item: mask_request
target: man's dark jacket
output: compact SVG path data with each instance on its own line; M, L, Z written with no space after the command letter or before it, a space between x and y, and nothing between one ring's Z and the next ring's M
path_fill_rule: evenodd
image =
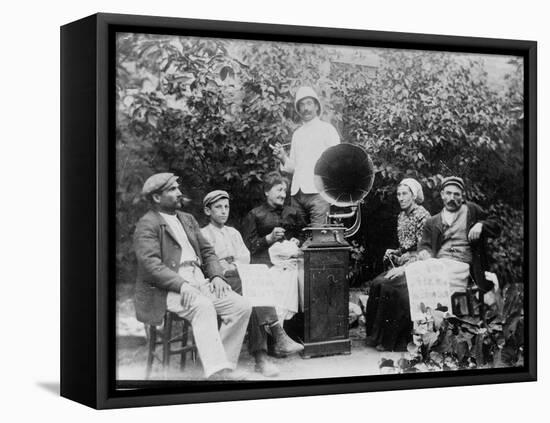
M466 233L468 234L473 225L479 222L482 223L482 230L480 238L476 241L470 243L472 254L472 261L470 269L470 273L475 283L482 291L486 292L492 289L493 283L486 280L484 272L488 269L487 248L486 242L488 237L495 237L499 235L500 229L499 224L496 218L488 215L488 213L475 203L469 202L465 202L468 209L467 220L467 228ZM442 217L442 211L427 220L424 227L422 239L416 250L419 252L426 249L434 258L441 248L443 240L444 228Z
M147 324L160 325L166 310L166 299L168 291L179 293L183 283L188 283L178 273L179 265L181 261L181 248L176 239L175 235L167 223L158 212L151 210L138 221L134 235L134 248L137 258L138 268L135 295L136 316L138 320ZM177 216L182 224L189 241L199 259L203 271L206 277L211 278L215 276L223 277L223 271L212 246L203 236L195 219L192 215L178 211Z

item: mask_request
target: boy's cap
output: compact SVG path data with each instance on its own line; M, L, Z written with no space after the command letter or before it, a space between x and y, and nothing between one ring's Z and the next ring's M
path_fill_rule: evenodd
M209 206L211 204L221 199L230 199L229 195L226 191L220 190L215 190L210 192L204 197L203 202L203 207Z

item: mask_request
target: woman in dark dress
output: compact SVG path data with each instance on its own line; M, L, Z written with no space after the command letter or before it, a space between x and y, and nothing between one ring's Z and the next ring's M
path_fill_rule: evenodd
M251 254L251 263L272 266L269 254L269 248L277 242L288 240L294 240L298 245L304 238L302 229L306 226L304 219L298 210L285 204L286 195L288 184L285 178L278 172L271 172L264 176L264 191L266 199L265 203L251 210L244 219L242 233L244 241ZM290 320L285 320L284 329L291 338L298 342L303 332L303 313L298 313ZM272 338L268 337L268 354L277 357L283 357L286 355L280 355L274 350Z
M302 229L307 225L298 210L290 206L285 205L286 193L288 185L286 181L279 172L271 172L264 176L264 191L266 198L266 202L250 211L244 220L242 233L244 241L251 254L251 263L271 265L268 250L275 242L286 240L303 240L303 234Z
M412 324L410 317L410 310L408 292L404 273L394 278L390 278L391 270L376 277L371 283L366 310L366 322L367 344L374 346L380 351L405 350L411 336ZM430 214L421 204L424 198L422 188L419 182L411 178L406 178L397 186L397 197L401 210L397 220L397 232L399 244L399 249L387 249L384 257L389 261L392 268L405 265L416 260L416 248L421 239L425 223Z

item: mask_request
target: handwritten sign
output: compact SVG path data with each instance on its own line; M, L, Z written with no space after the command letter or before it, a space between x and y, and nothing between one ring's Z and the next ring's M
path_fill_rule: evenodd
M440 306L446 306L451 311L449 276L446 266L440 260L434 259L415 262L406 266L405 271L409 295L411 318L412 322L424 319L427 308L434 310Z

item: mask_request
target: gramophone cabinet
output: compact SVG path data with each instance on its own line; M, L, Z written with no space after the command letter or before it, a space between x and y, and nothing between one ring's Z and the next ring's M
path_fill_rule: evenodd
M304 350L302 354L304 358L337 354L350 354L351 350L348 322L349 285L346 276L348 269L349 254L350 248L347 244L322 246L311 244L303 247L304 258L303 263L304 281Z

